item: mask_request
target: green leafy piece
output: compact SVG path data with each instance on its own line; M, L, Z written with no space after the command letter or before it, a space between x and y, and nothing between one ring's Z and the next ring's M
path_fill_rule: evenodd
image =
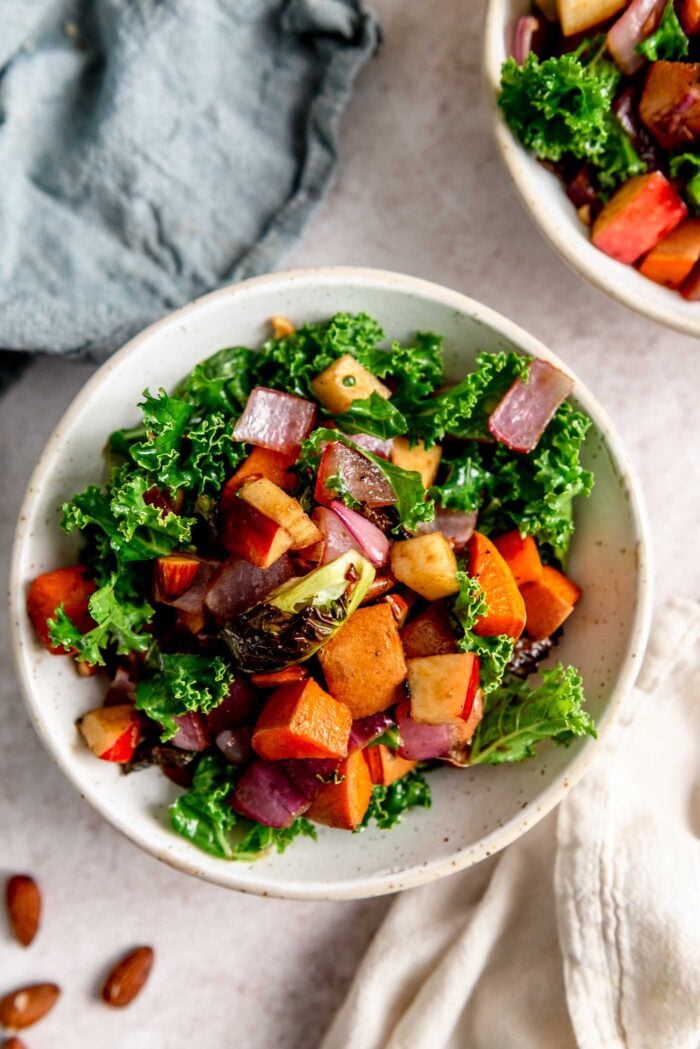
M546 738L559 745L569 745L575 737L585 735L596 736L595 724L583 706L585 702L581 677L576 669L558 664L555 668L541 672L542 683L533 690L525 680L510 677L486 698L484 716L474 736L471 747L470 764L499 764L505 762L516 762L535 756L535 745Z
M369 747L383 745L394 751L398 751L401 745L401 737L397 726L393 725L388 728L379 736L366 745Z
M414 532L420 522L433 520L434 515L434 502L427 497L419 472L406 470L389 462L359 446L355 442L334 430L319 427L303 442L296 466L300 473L310 479L314 478L320 458L320 446L330 441L341 442L375 464L390 484L396 496L395 509L399 519L399 524L405 531ZM338 478L337 492L340 499L353 508L357 508L357 503L344 488L342 481Z
M465 439L471 438L492 439L488 431L488 417L503 395L516 379L525 377L531 359L512 352L478 353L476 360L476 368L459 383L438 396L426 400L411 413L409 420L411 432L422 437L428 446L442 440L446 434Z
M273 847L280 853L300 834L316 839L316 829L305 819L298 819L287 829L270 828L236 815L227 800L235 785L236 771L221 758L214 755L206 755L199 760L190 789L179 797L170 808L170 821L174 830L204 851L223 859L243 861L252 861Z
M139 406L143 414L143 426L145 430L145 438L131 445L129 451L131 458L145 471L158 478L162 484L173 489L178 488L181 482L177 468L180 449L189 421L193 414L192 406L179 399L168 396L164 389L160 389L158 398L152 397L147 389L143 392L144 400Z
M415 769L388 786L377 786L373 788L370 804L358 831L364 830L373 820L380 829L390 829L400 823L405 812L409 809L417 806L427 808L431 808L431 798L430 787L422 774Z
M444 479L430 489L430 494L440 506L466 512L477 511L483 502L484 494L488 492L493 483L493 477L485 466L477 444L469 444L468 450L454 457L443 456L441 463L441 472L445 473Z
M109 647L114 646L117 654L126 654L133 651L145 651L152 642L151 636L143 631L152 618L155 610L146 602L135 599L135 588L131 576L124 572L113 572L107 581L90 596L88 609L97 626L83 634L79 631L65 612L63 605L58 608L54 618L48 620L49 632L52 644L63 647L68 651L75 650L75 659L93 665L105 665L104 653Z
M240 861L254 861L266 852L273 848L279 853L283 853L290 844L299 836L305 836L317 840L317 831L313 824L305 818L298 818L287 828L273 828L238 817L238 822L242 827L249 824L249 828L244 834L243 838L232 846L232 859Z
M685 179L684 192L686 199L695 212L700 211L700 154L683 153L672 157L670 161L670 173L672 178L681 178Z
M378 378L393 380L396 390L392 398L393 403L400 409L409 411L421 401L430 396L443 383L442 337L435 333L415 333L412 344L405 346L394 340L388 350L376 348L361 350L356 353L359 362Z
M408 425L405 418L393 402L374 392L368 398L355 400L345 412L335 416L334 419L341 429L347 433L366 433L385 439L407 433Z
M200 759L194 774L192 786L171 805L169 813L171 825L175 831L192 842L202 850L223 859L234 859L230 835L237 821L237 817L227 800L234 786L234 770L219 757L206 755Z
M222 349L196 366L175 391L174 395L202 410L220 412L229 417L236 417L241 413L252 389L260 383L260 371L263 360L259 351L237 346Z
M557 163L567 156L587 162L594 168L601 188L608 191L632 176L644 172L646 167L613 112L612 105L621 75L615 64L602 57L606 41L587 40L574 52L542 61L532 52L520 67L511 56L502 66L499 104L509 125L520 142L542 159Z
M139 682L136 691L136 707L163 726L161 740L165 742L176 735L178 728L175 718L190 712L208 713L222 702L228 693L233 677L233 671L222 658L185 653L156 653L157 668L152 675Z
M483 637L474 633L473 628L479 617L485 613L487 609L485 598L477 580L470 577L462 567L457 574L460 590L448 607L458 635L458 647L463 651L473 652L478 655L480 663L480 676L479 683L485 696L496 689L502 681L506 667L512 656L514 648L514 640L506 635Z
M635 46L635 51L642 55L652 62L660 60L671 61L677 61L687 56L689 51L689 41L681 26L675 11L673 0L669 0L664 11L660 22L656 30L650 36Z

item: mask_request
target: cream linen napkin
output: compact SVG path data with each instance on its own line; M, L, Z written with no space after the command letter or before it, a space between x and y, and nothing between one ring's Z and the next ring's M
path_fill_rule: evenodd
M658 618L637 687L628 695L619 721L588 774L556 812L503 853L457 876L399 895L379 930L321 1049L606 1049L699 1049L700 1036L700 605L676 600Z

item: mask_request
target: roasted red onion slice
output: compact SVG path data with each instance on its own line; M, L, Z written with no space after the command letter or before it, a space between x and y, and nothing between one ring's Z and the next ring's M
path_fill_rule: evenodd
M234 439L280 452L291 453L296 451L313 428L318 409L312 402L290 394L258 386L251 391L243 413L237 421L233 435Z
M381 712L353 721L348 744L349 752L363 748L383 734L388 729L394 725L394 719L386 712Z
M262 704L262 697L250 683L242 678L237 678L231 683L228 694L221 703L206 715L207 724L211 733L216 736L225 730L236 728L254 719Z
M392 439L384 439L368 434L355 434L347 436L357 445L379 456L388 460L391 456L393 441Z
M191 712L174 718L178 726L178 731L171 741L172 745L184 750L199 752L205 750L211 743L211 734L205 721L199 713Z
M573 380L564 373L544 360L536 359L530 364L527 381L517 379L489 417L488 427L493 436L512 450L527 453L534 449L557 408L573 389Z
M543 43L545 30L543 23L536 15L524 15L519 18L516 24L513 39L512 56L519 65L523 65L528 56L532 52L538 53Z
M351 532L338 515L331 509L327 507L317 507L312 514L312 519L323 534L322 549L319 564L327 564L334 560L351 549L361 550L360 546Z
M349 531L361 553L377 568L382 567L388 559L389 547L389 541L384 533L375 525L355 511L350 509L338 501L334 501L330 508L337 516Z
M310 805L309 791L292 782L281 762L271 762L256 760L247 768L238 781L229 800L231 805L235 811L266 826L282 828L290 826Z
M396 706L396 720L401 740L400 755L409 760L425 760L441 757L448 753L452 744L452 733L450 725L434 725L424 724L414 721L410 716L408 702L402 702Z
M421 523L417 530L419 534L440 531L452 544L455 550L459 551L465 547L474 532L477 519L476 511L469 512L437 507L433 521Z
M234 766L243 766L249 763L253 756L252 743L252 728L248 726L243 726L235 729L225 729L218 734L215 741L217 746L227 761Z
M632 0L632 2L610 29L607 35L607 48L624 74L631 75L638 71L645 63L645 58L635 51L636 46L657 29L668 0Z
M287 555L283 555L268 569L258 568L239 558L232 558L225 562L208 583L205 599L205 605L216 621L222 623L260 602L272 591L295 575L293 564Z
M391 486L379 468L357 451L335 441L325 446L318 469L315 497L317 502L328 505L336 499L338 493L333 486L327 486L327 482L334 478L339 478L346 489L357 501L370 508L394 505L396 501L396 496Z

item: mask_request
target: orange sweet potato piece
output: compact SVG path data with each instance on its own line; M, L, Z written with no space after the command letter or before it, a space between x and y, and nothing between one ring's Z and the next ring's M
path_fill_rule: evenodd
M639 267L642 274L655 282L674 289L678 288L689 275L700 258L700 218L687 218L652 249L645 257Z
M95 591L95 585L89 577L84 566L78 565L59 569L44 573L35 578L30 585L27 597L27 612L36 632L48 651L55 655L65 654L65 650L51 645L47 623L48 619L53 618L58 607L62 604L66 613L82 634L96 625L89 614L88 607L89 596Z
M330 694L350 708L353 718L360 718L386 709L403 697L402 686L406 676L406 666L396 621L389 606L383 602L376 605L359 608L346 623L320 650L318 654Z
M475 531L468 544L469 574L478 581L486 600L487 610L474 626L474 633L480 636L490 636L506 634L517 640L520 636L525 624L525 606L510 568L493 543L481 533Z
M691 36L700 33L700 0L683 0L680 12L680 20L683 28L687 35Z
M650 64L639 104L639 114L642 121L663 149L671 151L690 146L700 133L700 63L658 61Z
M368 766L361 750L356 750L339 765L337 778L341 781L322 785L312 805L306 813L306 817L315 822L339 829L352 830L357 828L366 814L371 798L373 784Z
M301 665L293 665L282 670L268 673L259 673L251 675L251 683L257 687L262 688L277 688L283 685L295 683L303 681L309 676L307 667Z
M293 491L297 483L297 477L291 472L291 468L295 461L294 454L271 450L256 446L224 486L221 497L223 503L232 495L247 481L262 478L266 478L288 492Z
M542 574L539 580L524 585L521 590L526 610L526 632L532 640L541 640L550 636L561 626L571 613L581 594L580 588L571 580L562 573L550 566L544 566Z
M383 744L378 744L366 748L362 751L369 769L373 784L387 786L404 776L416 766L418 762L403 758L397 753Z
M591 236L593 244L602 251L621 262L631 264L652 248L678 225L687 213L687 208L670 183L661 172L656 171L634 177L623 184L604 206L594 223Z
M522 537L518 528L493 538L493 543L508 565L518 586L538 579L542 573L542 565L535 541L530 535Z
M265 760L319 758L343 758L347 753L352 717L348 708L324 691L312 678L303 681L284 685L271 694L259 717L252 738L253 749Z
M440 603L432 603L414 619L401 629L400 637L406 659L411 658L456 653L458 648L446 608Z

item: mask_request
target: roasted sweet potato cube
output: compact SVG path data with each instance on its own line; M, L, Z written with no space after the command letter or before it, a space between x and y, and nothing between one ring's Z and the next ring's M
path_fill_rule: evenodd
M421 476L424 487L429 488L435 481L442 455L442 448L437 444L428 449L425 448L424 440L420 440L411 446L409 439L404 437L395 437L392 443L391 462L406 470L418 472Z
M306 814L307 818L315 822L339 829L354 830L359 826L367 811L371 799L373 783L362 750L357 750L348 756L340 765L337 771L337 782L323 784Z
M623 184L606 204L595 221L592 231L592 241L597 248L621 262L632 264L643 254L651 249L680 223L687 213L687 208L670 183L660 171L633 177Z
M689 275L700 258L700 218L687 218L652 249L645 257L639 267L642 274L655 282L674 289L678 288Z
M350 708L353 718L360 718L386 709L402 698L406 669L399 633L393 613L386 603L358 609L341 629L318 651L319 658L330 694Z
M343 758L347 753L349 736L353 718L348 707L324 691L312 678L303 681L284 685L271 694L259 716L252 738L253 749L265 760L321 758Z
M650 64L639 105L639 114L642 121L660 145L666 150L673 151L692 144L700 133L700 63L658 61Z
M387 786L403 777L417 765L416 761L403 758L399 754L383 744L366 747L363 752L369 769L373 784Z
M581 589L571 580L562 573L550 566L544 566L540 580L524 585L521 589L526 611L526 632L531 639L537 641L551 636L563 623L567 619L581 595Z
M27 611L36 632L47 649L53 654L65 654L65 650L51 645L47 620L53 618L58 607L62 604L65 612L83 634L95 625L89 614L88 605L90 596L96 588L83 565L77 565L58 569L44 573L35 578L30 585L27 597Z
M680 12L680 20L685 33L690 36L700 33L700 0L683 0Z
M458 648L447 610L442 604L437 602L430 605L399 631L406 659L411 658L445 654L458 652Z
M292 491L298 482L296 476L291 472L291 468L295 461L295 454L276 451L260 447L254 447L252 451L224 486L221 497L222 503L235 494L246 481L254 480L262 477L266 478L286 491Z

